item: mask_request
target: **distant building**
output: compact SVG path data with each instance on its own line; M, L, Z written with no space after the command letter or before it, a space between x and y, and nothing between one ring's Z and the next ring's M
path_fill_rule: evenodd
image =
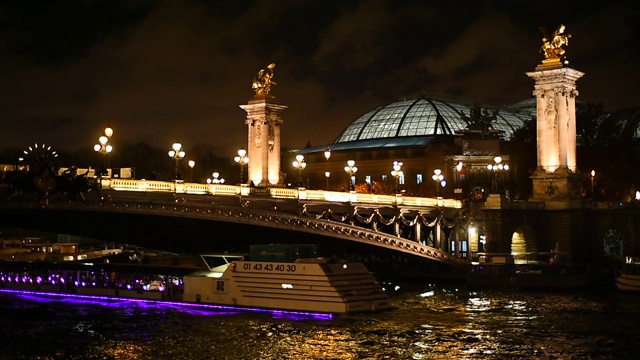
M396 179L400 184L399 188L412 195L429 196L438 195L451 198L464 186L469 190L476 186L485 186L491 191L499 191L495 169L508 167L509 155L502 152L501 143L510 139L518 128L535 113L535 101L512 108L496 108L480 104L473 104L432 98L420 97L391 103L368 112L358 118L343 130L333 144L308 147L299 151L305 158L307 165L305 172L311 188L325 188L327 182L323 176L327 170L330 174L328 183L331 190L341 190L349 181L349 175L343 170L348 160L355 160L358 170L355 174L356 184L378 184L387 190L395 188ZM497 111L497 116L488 132L484 133L465 131L469 128L461 113L468 117L473 108L479 108ZM394 161L402 162L402 176L397 179L391 173ZM440 170L446 184L434 181L433 176L436 169ZM331 152L328 161L324 154L327 147Z

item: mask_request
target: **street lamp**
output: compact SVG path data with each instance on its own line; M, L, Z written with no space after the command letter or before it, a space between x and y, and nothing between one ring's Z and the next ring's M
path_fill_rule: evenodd
M496 191L501 192L501 177L500 172L509 170L509 164L502 164L502 157L496 156L494 159L494 164L488 164L487 169L491 172L497 173L492 177L490 172L491 193L492 192Z
M303 182L302 175L302 171L306 166L306 162L304 162L304 156L300 154L296 155L296 160L294 160L292 164L294 168L298 170L299 174L298 179L298 186L300 187L304 187Z
M214 184L224 184L225 180L224 178L219 178L220 174L217 170L212 173L213 179L209 178L207 179L207 183L209 184L213 183Z
M242 185L243 181L243 166L249 162L249 157L245 156L247 155L247 151L244 149L239 149L237 152L238 155L234 157L234 161L240 165L240 182Z
M193 169L195 165L195 161L193 160L189 160L188 163L189 168L190 166L191 172L191 182L193 182L194 181L193 176Z
M179 172L179 161L183 158L184 158L186 154L182 149L182 144L178 142L177 142L172 145L172 149L168 153L169 157L173 158L175 161L175 178L176 182L180 177Z
M358 169L355 165L355 161L353 160L348 160L347 163L347 167L346 165L344 169L349 175L349 190L351 191L355 191L355 185L354 176Z
M445 182L444 177L442 174L441 169L435 169L432 178L434 180L436 188L436 197L438 197L440 192L440 186L444 187L445 185L446 187L446 180Z
M403 163L398 161L394 161L393 164L393 170L391 171L391 175L395 177L395 193L398 194L399 192L399 183L400 179L403 175L403 170L402 172L401 168L403 165Z
M456 178L456 185L459 189L461 186L461 172L463 168L463 162L460 161L456 166L457 177Z
M327 146L324 152L324 155L327 162L327 164L329 160L331 155L331 151ZM329 190L329 181L330 173L328 170L325 172L326 182L326 190ZM328 169L328 166L327 167Z
M594 189L594 184L595 170L592 170L590 174L591 176L591 193L593 197Z
M109 143L110 138L113 134L113 128L107 127L104 131L104 135L98 138L99 143L94 145L94 149L95 151L103 154L103 162L104 160L103 170L101 170L100 175L107 175L109 166L108 161L108 154L114 149Z

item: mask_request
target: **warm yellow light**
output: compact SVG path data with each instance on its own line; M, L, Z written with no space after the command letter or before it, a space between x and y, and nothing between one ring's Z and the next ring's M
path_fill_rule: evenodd
M238 153L238 156L235 156L234 159L235 162L240 164L243 165L248 163L249 161L249 157L246 156L247 152L245 149L239 149L237 153Z
M331 155L331 150L327 147L324 152L324 157L325 155L326 160L330 160L329 159Z
M109 127L105 128L105 134L108 138L112 137L113 133L113 129Z
M403 165L403 163L398 161L394 161L393 164L393 168L396 173L400 171L400 170Z

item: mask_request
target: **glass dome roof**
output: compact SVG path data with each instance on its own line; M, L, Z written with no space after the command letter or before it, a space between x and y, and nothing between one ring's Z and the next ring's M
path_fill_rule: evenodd
M439 135L455 135L455 130L467 130L467 123L461 118L460 111L468 116L474 105L462 104L433 99L420 98L391 103L366 113L358 118L345 129L335 142L335 144L357 141L381 139L430 136ZM504 139L509 140L515 130L523 126L525 120L532 117L502 109L498 109L497 119L492 124L492 130L504 130ZM480 106L484 109L491 107Z

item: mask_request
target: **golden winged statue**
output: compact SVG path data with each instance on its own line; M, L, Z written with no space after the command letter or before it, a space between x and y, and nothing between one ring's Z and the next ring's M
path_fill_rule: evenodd
M554 32L552 37L550 38L545 35L543 30L544 37L542 38L543 44L540 51L544 53L546 59L558 59L563 60L564 58L565 51L564 47L568 45L568 40L572 35L565 33L566 29L564 25L560 25Z
M272 79L274 75L273 69L275 68L275 63L270 63L266 69L261 69L256 76L253 81L252 88L256 93L256 95L269 95L270 89L272 84L277 85Z

